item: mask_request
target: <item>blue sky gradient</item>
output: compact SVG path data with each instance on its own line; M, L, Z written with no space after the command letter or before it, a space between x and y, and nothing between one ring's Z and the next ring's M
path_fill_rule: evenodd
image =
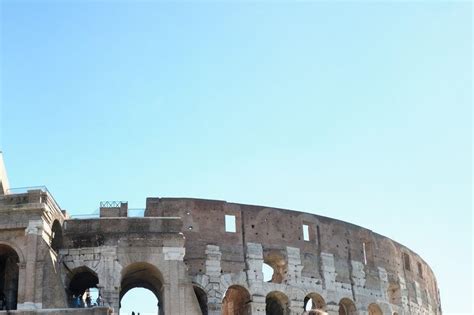
M1 92L0 148L4 153L12 186L47 185L62 207L75 215L95 212L101 200L129 200L130 207L143 208L147 196L188 196L303 210L359 224L394 239L416 251L431 265L438 279L445 314L472 314L472 5L468 2L297 2L123 2L112 4L108 1L34 2L1 0Z

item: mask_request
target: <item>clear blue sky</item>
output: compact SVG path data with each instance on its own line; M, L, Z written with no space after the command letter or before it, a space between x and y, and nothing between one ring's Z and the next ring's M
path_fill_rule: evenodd
M95 212L100 200L128 200L131 207L144 207L146 196L189 196L304 210L357 223L392 238L415 250L432 266L438 278L445 314L472 313L472 55L472 5L467 2L356 2L344 3L224 2L139 3L81 2L1 1L1 141L12 186L47 185L62 207L74 214Z

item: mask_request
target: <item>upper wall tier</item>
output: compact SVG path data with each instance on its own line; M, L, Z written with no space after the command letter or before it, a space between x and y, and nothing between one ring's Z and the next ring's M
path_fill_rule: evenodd
M338 220L309 213L259 206L230 203L223 201L183 198L148 198L145 216L165 216L181 217L183 222L182 232L185 236L186 260L191 275L195 276L203 273L205 269L206 253L206 246L210 244L219 246L222 253L221 264L223 273L237 273L246 269L246 243L258 243L262 245L264 262L275 268L279 260L283 262L288 259L286 247L299 248L303 267L302 276L315 279L322 279L321 253L334 255L337 282L350 284L352 280L352 261L362 262L366 280L365 286L369 289L380 287L379 268L386 269L390 286L400 288L400 275L406 282L407 295L414 300L421 298L436 309L439 304L438 290L435 277L431 269L421 257L406 247L388 238L356 225Z

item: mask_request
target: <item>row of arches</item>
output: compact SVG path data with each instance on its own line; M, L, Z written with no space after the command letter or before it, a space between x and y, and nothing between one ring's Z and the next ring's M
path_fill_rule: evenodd
M229 287L224 296L222 303L222 315L245 315L250 314L250 308L251 296L247 289L238 285L234 285ZM285 293L278 291L273 291L268 293L265 299L265 311L267 315L286 315L291 313L289 307L290 301L288 297ZM304 306L302 312L313 310L326 311L326 302L320 294L314 292L307 295L304 300ZM338 306L338 311L339 315L353 315L357 314L357 310L353 301L347 298L340 299ZM381 308L376 304L373 303L368 306L368 315L383 315ZM207 315L207 307L206 312L202 309L202 314Z
M122 277L120 295L120 302L128 292L135 288L143 288L148 290L154 294L157 306L156 313L161 315L165 313L160 305L162 294L162 281L161 276L157 268L147 263L134 263L122 270ZM222 300L221 311L221 315L246 315L251 313L251 304L252 298L250 293L245 287L238 285L232 285L227 289ZM96 288L98 283L97 275L91 270L86 267L81 267L75 269L70 281L68 290L71 295L82 295L92 288ZM265 314L272 315L285 315L290 314L290 300L286 294L280 291L271 291L265 298ZM326 303L323 297L319 294L314 292L307 295L304 300L304 306L302 312L313 310L326 311ZM208 300L206 292L195 284L194 290L202 315L208 315ZM342 298L339 303L338 308L339 315L355 315L357 310L353 301L347 298ZM371 304L368 308L369 315L383 315L379 306L375 304Z
M140 262L131 264L122 270L119 297L119 307L121 312L127 314L131 313L126 304L122 310L122 302L128 300L124 297L131 291L138 288L142 289L139 294L142 298L146 294L145 302L149 304L150 299L155 313L161 315L165 313L161 304L163 289L163 282L161 274L156 267L148 263ZM66 288L70 307L86 307L100 305L103 298L98 288L99 280L96 272L85 266L82 266L70 271L66 281ZM91 300L87 302L86 297ZM135 293L131 292L132 296Z

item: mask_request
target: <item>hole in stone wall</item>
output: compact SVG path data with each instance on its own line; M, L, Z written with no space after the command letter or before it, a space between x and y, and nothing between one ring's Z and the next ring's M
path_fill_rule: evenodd
M280 252L274 251L266 254L264 252L264 264L268 265L273 271L272 276L270 282L275 283L282 283L283 281L286 277L288 267L285 259Z
M305 224L303 224L303 240L306 241L310 241L309 232L309 226Z
M365 242L361 245L363 245L363 252L364 264L367 265L367 257L366 248L366 244Z
M262 267L263 279L264 282L271 282L274 273L274 269L269 265L265 263L262 263Z
M228 232L235 233L236 231L236 217L233 215L225 215L225 231Z

